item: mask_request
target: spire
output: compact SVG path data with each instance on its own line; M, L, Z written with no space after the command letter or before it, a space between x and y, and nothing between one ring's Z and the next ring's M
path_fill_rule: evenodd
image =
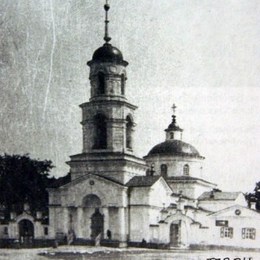
M108 28L108 22L109 24L108 16L108 12L110 8L109 3L108 5L108 0L106 0L106 4L104 5L105 15L105 32L104 39L107 44L111 39L111 37L109 37Z
M175 115L177 106L174 104L173 104L172 108L173 112L172 117L172 122L169 126L168 129L171 125L172 128L176 128L176 113Z
M181 140L182 138L182 134L183 129L182 129L177 125L176 120L176 109L177 107L174 103L172 107L173 112L172 117L172 121L169 125L167 129L165 129L166 133L166 140L179 139Z
M177 106L176 106L174 103L172 107L173 111L173 115L175 115Z
M176 123L176 109L177 107L174 103L172 107L173 112L172 117L172 121L170 125L169 125L167 130L173 130L182 131L182 130Z

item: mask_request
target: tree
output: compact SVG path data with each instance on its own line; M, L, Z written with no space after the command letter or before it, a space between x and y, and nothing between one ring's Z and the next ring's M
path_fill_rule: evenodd
M54 167L51 161L47 160L39 160L31 159L28 154L22 155L11 155L5 154L0 156L0 204L6 213L14 211L18 214L22 213L25 202L28 204L32 215L35 214L37 210L47 210L48 202L48 193L46 188L56 180L49 177L50 170Z
M255 209L258 211L260 211L260 182L257 182L256 185L255 189L254 187L254 192L252 193L246 193L245 196L246 199L248 204L248 207L251 208L251 204L254 203L255 203Z

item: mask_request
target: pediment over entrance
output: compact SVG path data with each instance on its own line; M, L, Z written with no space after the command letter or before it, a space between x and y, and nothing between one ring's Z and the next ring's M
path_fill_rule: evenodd
M27 213L28 212L23 212L22 214L18 215L15 219L15 220L17 223L22 220L28 220L32 222L34 222L34 217Z
M185 215L180 211L179 210L175 212L177 213L175 213L170 215L165 218L164 223L170 224L173 223L178 223L182 221L185 221L185 223L189 224L189 225L195 222L194 221L192 218L191 218Z
M55 190L49 190L50 193L60 193L60 198L59 204L63 206L70 207L82 207L83 200L87 195L91 194L97 196L101 201L101 207L108 206L106 207L113 206L127 206L127 187L121 184L102 176L97 175L93 174L89 174L76 179L76 180L62 186ZM52 196L49 197L52 198Z
M114 185L119 187L123 187L124 188L125 186L118 182L112 179L110 179L106 177L99 175L90 173L90 174L85 175L70 182L60 187L60 189L66 189L76 185L92 178L98 181L106 183L106 185Z

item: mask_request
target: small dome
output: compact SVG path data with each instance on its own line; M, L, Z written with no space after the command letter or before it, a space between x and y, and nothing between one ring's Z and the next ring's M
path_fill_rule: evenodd
M96 61L103 62L110 62L121 63L126 65L128 64L127 62L123 60L123 56L120 50L117 48L108 43L105 43L102 47L98 48L94 53L92 59L88 64L89 65L94 62Z
M161 143L153 147L148 154L148 156L155 155L173 155L182 156L197 157L204 158L199 153L196 148L195 148L191 145L187 143L183 142L179 140L168 140L166 141Z
M172 121L169 125L167 129L164 130L167 132L174 130L172 131L178 131L183 132L183 128L182 130L176 123L176 117L174 114L172 117Z

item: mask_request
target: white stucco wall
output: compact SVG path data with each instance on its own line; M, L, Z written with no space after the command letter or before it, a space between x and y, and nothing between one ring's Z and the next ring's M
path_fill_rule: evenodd
M214 212L230 207L234 205L240 205L246 207L247 205L247 203L243 194L241 192L235 200L213 200L215 199L203 200L199 201L198 206L202 207L203 208Z
M185 181L187 182L181 181L171 181L169 180L168 182L174 193L180 193L182 190L182 194L190 198L196 199L203 193L207 191L211 191L214 186L213 185L201 184L198 182L193 182Z
M193 177L203 178L202 170L203 172L203 159L197 158L168 155L156 155L152 156L149 156L151 157L145 159L147 163L148 166L154 164L154 168L156 176L161 174L161 166L162 164L166 164L168 169L167 174L168 172L168 177L181 176L183 175L183 171L184 165L188 164L190 169L189 170L189 175Z

